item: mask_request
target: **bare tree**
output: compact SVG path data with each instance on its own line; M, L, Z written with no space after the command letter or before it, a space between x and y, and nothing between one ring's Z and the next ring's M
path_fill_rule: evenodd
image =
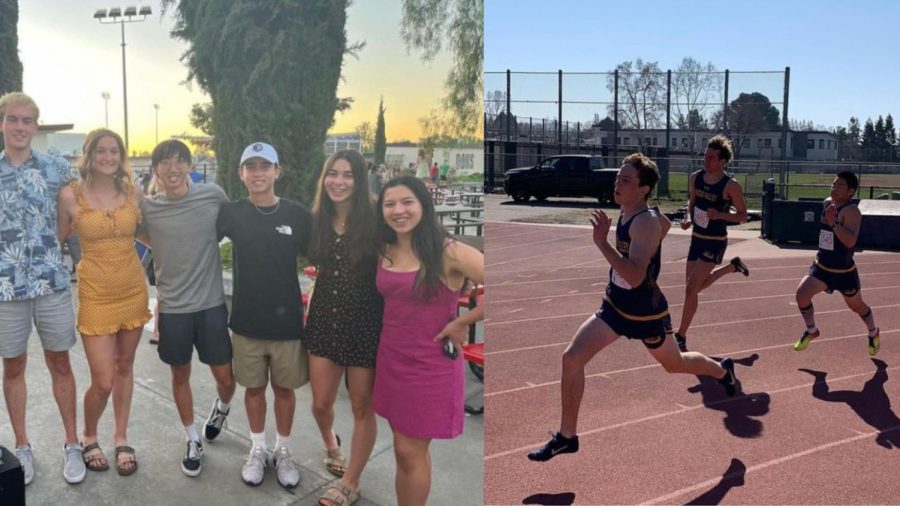
M633 62L629 61L623 62L616 67L619 73L619 118L623 127L641 130L660 127L665 113L665 75L660 69L657 62L644 62L639 58ZM610 74L608 78L607 87L611 93L615 90L615 74ZM611 105L607 107L611 117L615 111L615 106ZM638 135L639 144L643 142L642 137Z
M679 129L689 133L695 133L700 130L708 129L708 122L704 119L712 104L716 103L721 95L724 84L724 75L718 72L714 65L710 62L704 66L691 57L685 57L672 75L673 109L676 124ZM691 152L697 152L697 135L690 135Z
M494 118L502 112L506 112L506 103L507 97L505 92L501 90L485 91L485 97L484 110L489 118Z

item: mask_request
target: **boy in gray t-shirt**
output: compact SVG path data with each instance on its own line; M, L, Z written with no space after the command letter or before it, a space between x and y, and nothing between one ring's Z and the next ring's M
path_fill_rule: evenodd
M229 200L222 189L214 184L190 184L189 177L191 154L186 145L176 140L166 140L156 146L151 157L152 168L164 191L154 200L144 200L142 207L145 230L152 242L159 307L157 327L159 331L159 355L162 361L171 365L173 396L188 439L181 470L188 476L198 476L201 471L202 444L194 424L192 395L189 383L193 348L197 348L200 361L208 365L216 381L218 398L214 403L204 429L206 440L213 440L219 433L230 410L229 403L236 389L232 368L232 348L229 334L216 227L220 204Z

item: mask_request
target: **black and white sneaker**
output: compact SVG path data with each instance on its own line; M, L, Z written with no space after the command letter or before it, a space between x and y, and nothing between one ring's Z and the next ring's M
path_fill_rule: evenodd
M220 400L217 398L214 402L209 415L205 423L204 430L204 436L206 440L211 441L217 437L221 431L225 423L227 417L230 411L220 411L219 406Z
M551 433L552 437L550 441L543 446L530 452L528 455L529 460L541 462L547 461L559 454L568 453L574 453L578 451L579 447L578 436L576 435L569 438L564 437L558 431L555 435Z
M203 444L199 441L188 441L185 455L182 462L182 470L185 475L195 477L201 473L202 467Z
M750 272L749 269L743 261L739 257L735 257L731 259L730 264L735 267L735 272L742 273L745 277L748 276Z
M719 364L724 368L726 373L724 377L717 380L723 387L728 396L734 396L737 389L737 381L734 370L734 364L732 358L725 358Z

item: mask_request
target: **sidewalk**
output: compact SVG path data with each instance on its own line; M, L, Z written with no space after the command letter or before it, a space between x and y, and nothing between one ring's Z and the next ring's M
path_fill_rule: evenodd
M155 346L148 344L149 333L146 329L135 360L135 381L129 429L129 444L135 448L140 467L135 475L120 478L113 468L106 472L90 472L80 485L68 485L62 478L63 432L38 337L33 333L29 341L27 425L35 456L35 479L25 490L28 505L70 504L215 505L314 505L332 479L322 463L321 439L310 410L311 393L308 385L297 390L297 404L292 435L292 453L301 466L301 485L290 491L278 485L270 464L264 482L258 487L247 486L240 479L241 468L250 447L249 432L243 401L243 388L238 386L225 430L214 442L204 442L203 474L196 478L185 477L180 467L185 445L185 436L172 399L169 368L159 360ZM429 505L483 504L483 417L466 415L464 434L455 440L434 440L431 445L432 467L432 485ZM372 456L362 476L360 505L396 505L394 489L395 468L390 427L378 417L378 436ZM196 424L201 427L216 395L213 379L207 367L198 361L195 352L192 380ZM83 427L83 395L89 384L89 371L80 338L70 353L77 386L79 438ZM352 415L347 391L341 387L335 409L335 429L343 437L345 454L349 456L352 430ZM113 419L111 398L99 426L100 444L114 466ZM466 368L466 398L480 405L482 384ZM12 449L14 442L8 416L5 412L0 417L0 444ZM272 396L269 391L266 430L270 446L275 436ZM71 285L74 299L77 285Z

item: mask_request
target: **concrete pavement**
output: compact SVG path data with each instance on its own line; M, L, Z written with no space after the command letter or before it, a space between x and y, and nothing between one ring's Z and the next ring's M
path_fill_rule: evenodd
M140 467L135 475L119 477L114 468L100 473L89 471L85 481L77 485L68 485L62 478L63 444L64 434L38 337L33 333L29 341L27 428L35 456L35 479L25 490L28 505L60 504L225 505L265 504L270 505L314 505L332 479L322 463L321 440L310 410L311 393L308 385L297 390L297 405L292 436L292 452L301 467L301 486L289 491L278 485L270 464L263 484L250 488L240 480L241 467L250 448L249 431L243 403L243 387L238 387L225 430L214 442L206 442L202 474L196 478L185 477L180 468L185 446L184 430L178 418L171 392L169 368L159 360L155 346L148 344L149 332L145 330L135 361L135 386L129 426L129 444L135 448ZM464 435L451 441L435 440L431 444L432 467L432 486L429 505L483 504L483 417L466 415ZM378 417L378 436L372 456L362 476L360 505L396 505L394 489L395 467L390 427ZM192 379L195 419L199 429L205 420L216 394L213 379L207 367L198 361L195 353ZM80 339L70 353L77 386L79 437L83 426L83 395L89 384L89 369ZM352 415L347 391L341 387L335 409L335 430L343 436L345 454L349 456L352 427ZM113 415L111 399L99 425L100 443L113 467L115 461L112 437ZM467 369L466 376L467 399L481 405L481 385ZM4 412L0 417L0 443L12 450L14 439L8 417ZM272 395L268 392L267 443L273 445L275 436ZM78 287L72 284L73 300Z

